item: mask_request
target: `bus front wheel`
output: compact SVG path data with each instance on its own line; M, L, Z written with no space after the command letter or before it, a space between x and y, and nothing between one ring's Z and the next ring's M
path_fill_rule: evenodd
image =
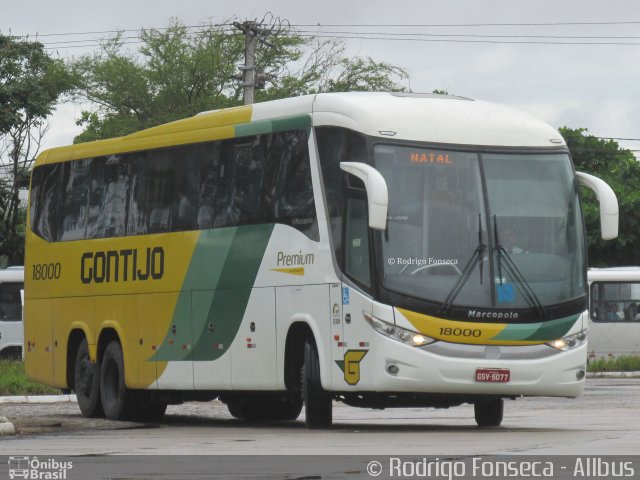
M474 410L476 423L480 427L499 427L503 420L504 402L502 398L492 398L488 399L479 400L474 403Z
M309 428L313 429L330 428L332 421L332 398L330 394L324 390L321 384L320 371L320 364L316 345L313 339L308 339L305 344L304 355L304 362L302 370L302 386L306 417L306 423Z
M100 375L100 368L97 362L91 362L90 359L87 340L83 339L78 348L75 359L74 374L74 389L76 393L77 402L83 416L86 417L98 417L103 416L103 411L101 401L99 381Z
M132 392L127 389L125 385L124 370L124 359L122 349L120 343L116 341L111 341L106 348L102 357L100 372L100 392L103 409L106 417L112 420L120 420L126 417L130 408Z

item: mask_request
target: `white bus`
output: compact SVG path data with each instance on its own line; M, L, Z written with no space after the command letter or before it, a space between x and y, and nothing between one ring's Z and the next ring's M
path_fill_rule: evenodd
M608 358L623 356L635 356L640 355L640 267L613 267L609 268L593 268L588 270L588 280L590 285L589 322L589 335L588 352L589 359Z
M22 296L24 277L24 271L23 267L10 267L6 269L0 269L0 358L22 358L23 342L23 335Z
M211 112L120 138L48 150L39 155L32 175L26 249L25 345L28 377L56 387L75 389L83 415L117 418L163 416L167 403L219 397L236 417L248 420L290 420L298 417L304 401L308 426L319 429L331 425L333 399L357 407L448 407L472 402L479 426L496 426L502 422L503 399L526 395L579 396L583 389L587 354L584 312L587 308L586 251L578 184L594 189L600 201L603 239L617 236L617 200L603 181L574 171L566 144L558 131L512 108L460 97L395 93L339 93L312 95Z

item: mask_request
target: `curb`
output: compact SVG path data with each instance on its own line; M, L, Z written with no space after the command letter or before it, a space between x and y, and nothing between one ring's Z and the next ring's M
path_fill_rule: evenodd
M626 372L591 372L587 373L587 378L640 378L640 371L630 371Z
M25 403L42 404L65 403L76 403L77 401L75 395L31 395L29 396L10 396L0 397L0 404L14 404Z

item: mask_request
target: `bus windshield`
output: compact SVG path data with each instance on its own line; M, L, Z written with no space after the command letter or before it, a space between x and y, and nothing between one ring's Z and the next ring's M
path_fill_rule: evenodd
M444 305L443 310L453 306L465 308L532 309L544 316L545 306L556 305L585 296L584 267L584 237L574 176L568 155L561 153L484 153L452 151L397 145L377 145L374 149L375 165L387 182L389 193L388 226L382 236L381 267L383 286L388 290Z

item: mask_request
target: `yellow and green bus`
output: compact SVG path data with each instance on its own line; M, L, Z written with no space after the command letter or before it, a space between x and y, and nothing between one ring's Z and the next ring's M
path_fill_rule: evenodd
M25 288L26 373L32 379L58 388L75 390L83 416L160 419L169 403L220 398L235 417L247 420L293 420L305 405L306 423L314 429L332 425L332 401L372 408L474 404L476 421L481 427L501 424L504 399L527 395L576 396L583 390L586 360L586 244L579 195L579 183L595 190L600 201L603 239L617 236L617 202L611 189L600 179L574 171L566 144L556 130L512 108L460 97L393 93L344 93L311 95L210 112L122 137L47 150L38 157L32 174L26 237Z

